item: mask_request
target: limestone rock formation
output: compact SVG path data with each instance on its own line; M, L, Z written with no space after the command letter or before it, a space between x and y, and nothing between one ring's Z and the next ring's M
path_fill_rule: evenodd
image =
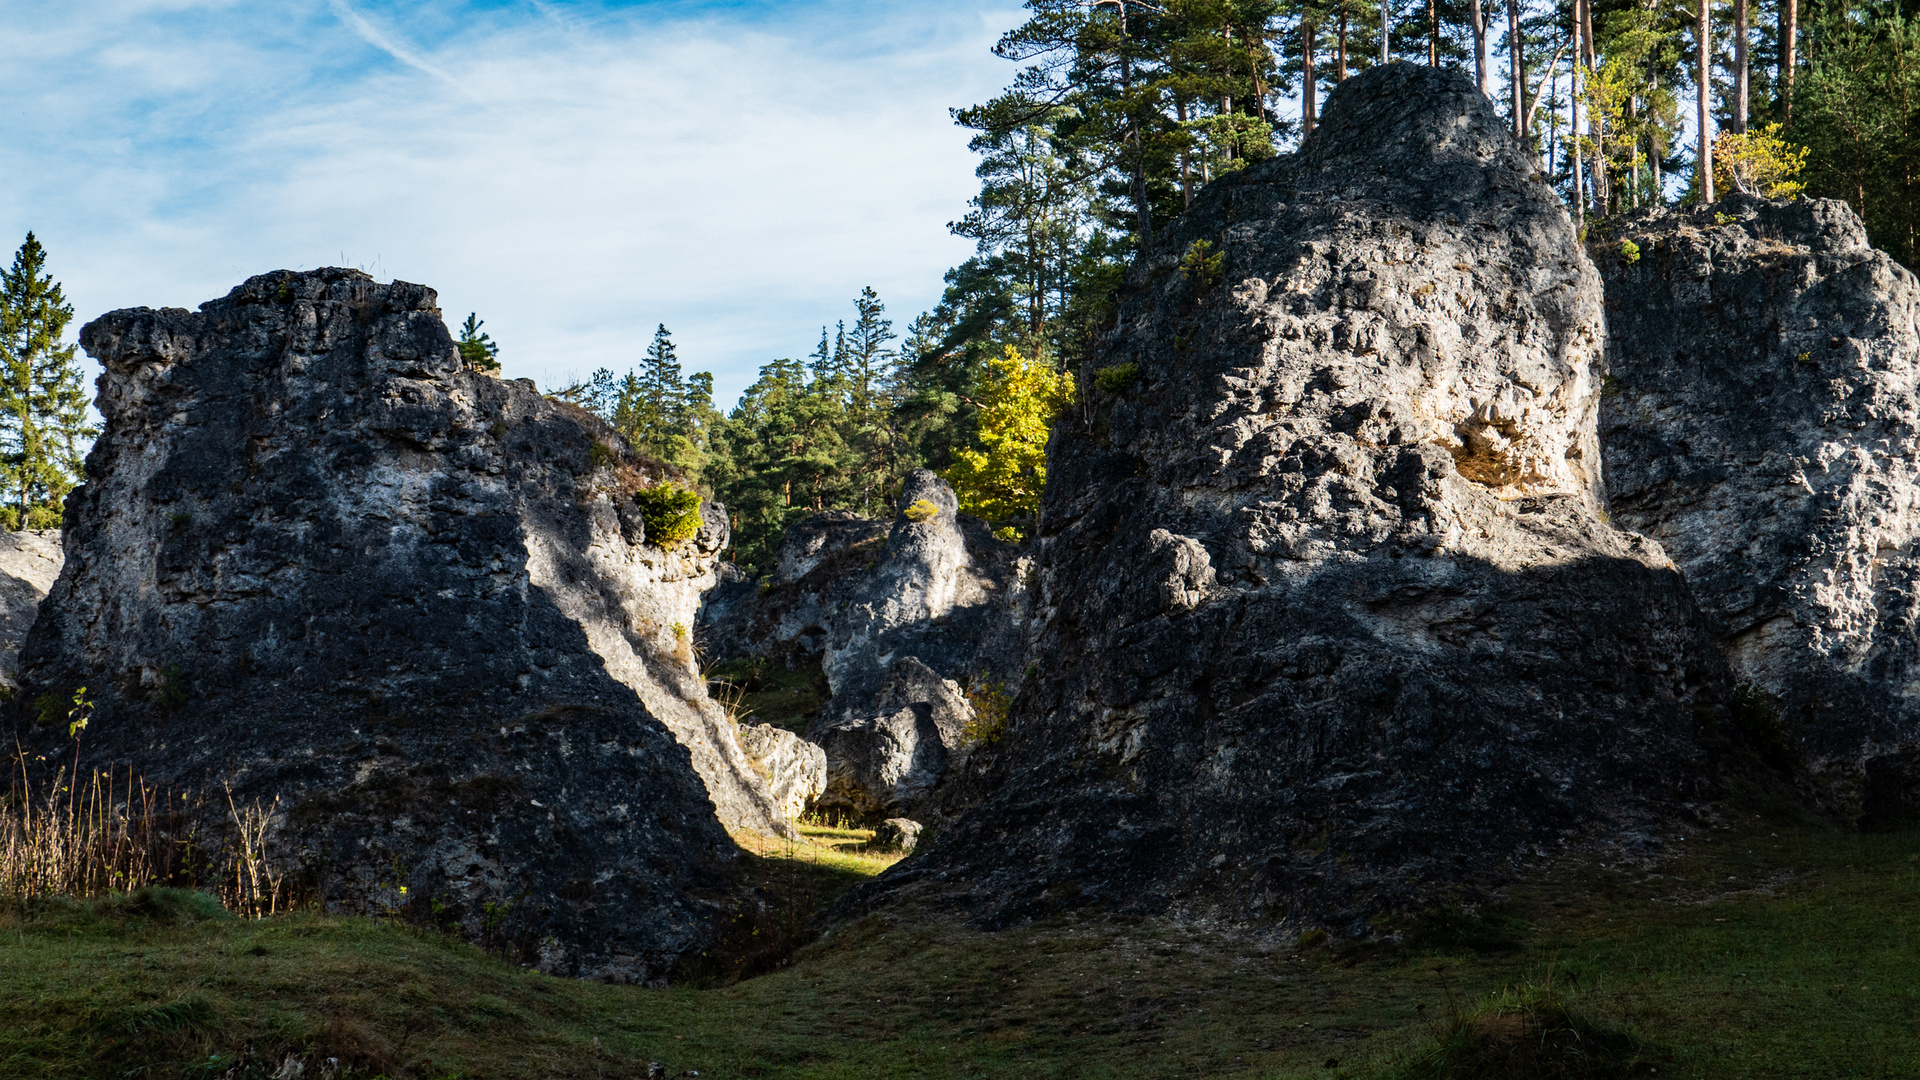
M1597 248L1607 290L1611 377L1602 399L1602 430L1613 510L1618 521L1657 539L1681 567L1739 678L1763 693L1744 703L1744 720L1782 725L1776 736L1796 750L1825 782L1836 808L1855 820L1904 816L1920 805L1920 477L1920 281L1867 242L1863 227L1846 204L1828 199L1781 203L1736 195L1701 211L1652 213L1630 221Z
M827 787L827 755L821 747L788 730L768 724L752 724L741 727L739 734L740 744L765 777L774 801L784 816L795 821L804 815Z
M333 269L260 275L197 311L122 309L89 323L80 342L104 367L98 403L106 429L87 460L87 482L69 502L66 561L24 649L22 737L61 754L65 733L37 722L84 684L95 706L81 746L82 765L127 765L164 788L231 788L237 801L275 805L272 855L332 910L399 907L514 943L544 970L586 977L649 981L710 940L731 847L721 823L772 832L789 829L693 667L689 627L727 536L724 515L709 506L697 536L675 547L650 543L634 492L665 479L660 467L629 455L595 417L515 384L463 369L429 288Z
M1601 284L1559 202L1488 102L1462 73L1392 63L1341 83L1302 150L1216 181L1130 268L1114 328L1081 381L1082 404L1055 428L1041 525L1039 631L1005 738L979 751L981 801L850 904L856 908L898 889L960 890L990 925L1084 902L1137 911L1193 911L1293 932L1311 924L1365 934L1369 912L1429 900L1446 883L1483 881L1531 858L1591 840L1644 848L1690 804L1716 792L1705 731L1726 714L1727 675L1681 577L1655 543L1606 525L1596 430L1602 343Z
M0 531L0 685L14 688L18 654L37 615L39 605L58 576L63 560L60 531L56 530Z
M807 732L828 754L827 792L817 801L821 809L862 819L937 812L928 799L951 765L964 756L967 725L974 715L965 691L1011 688L1023 660L1028 617L1027 570L1030 563L1015 546L994 538L984 522L960 513L951 487L928 470L910 474L897 503L905 509L923 501L936 509L930 517L899 513L891 526L840 510L818 514L788 529L766 587L743 581L714 589L701 612L701 637L710 656L771 656L791 665L820 664L832 698Z

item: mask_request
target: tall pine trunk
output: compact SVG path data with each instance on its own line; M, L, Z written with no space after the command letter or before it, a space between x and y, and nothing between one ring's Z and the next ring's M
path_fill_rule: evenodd
M1183 144L1180 154L1180 164L1183 207L1190 207L1193 199L1190 148ZM1188 117L1187 106L1184 100L1176 100L1176 116L1184 131Z
M1585 0L1573 0L1571 17L1572 51L1570 74L1569 120L1569 138L1571 146L1573 209L1576 228L1584 225L1586 197L1581 140L1580 113L1580 98L1583 86L1581 75L1583 67L1583 41L1581 15Z
M1343 82L1348 78L1347 48L1348 34L1348 8L1343 4L1340 10L1340 19L1337 37L1336 62L1336 81Z
M1302 111L1303 136L1311 134L1317 121L1315 55L1317 51L1317 27L1310 17L1301 22L1303 78Z
M1589 170L1591 204L1597 214L1604 216L1610 205L1610 183L1606 168L1604 150L1606 134L1604 127L1604 117L1597 117L1589 110L1587 121L1593 141L1593 154ZM1591 0L1583 0L1580 6L1582 45L1585 51L1585 71L1590 79L1598 67Z
M1697 53L1696 77L1697 165L1701 206L1715 202L1712 169L1712 141L1709 134L1709 103L1711 47L1710 0L1698 0L1696 31Z
M1507 0L1509 39L1510 94L1512 101L1512 126L1516 138L1524 140L1525 92L1524 85L1525 79L1518 9L1518 0Z
M1151 212L1146 191L1144 153L1137 110L1130 110L1127 122L1127 141L1132 150L1131 195L1136 207L1138 233L1143 245L1152 240ZM1129 47L1130 36L1125 2L1119 4L1121 41L1120 54L1123 93L1131 93L1131 51Z
M1490 98L1490 61L1487 16L1481 0L1469 0L1469 16L1474 42L1476 84L1482 95Z
M1792 113L1792 101L1796 64L1796 53L1798 22L1798 9L1797 0L1780 0L1779 57L1779 68L1777 82L1780 95L1782 120L1790 126Z
M1733 130L1737 133L1745 133L1748 127L1749 68L1748 55L1748 0L1733 0L1734 8L1735 34Z
M1429 40L1428 45L1429 67L1438 67L1439 31L1437 15L1436 0L1427 0L1427 13L1429 25Z

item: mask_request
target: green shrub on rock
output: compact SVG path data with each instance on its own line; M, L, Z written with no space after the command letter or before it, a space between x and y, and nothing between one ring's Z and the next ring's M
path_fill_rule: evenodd
M1099 369L1093 373L1095 388L1102 392L1109 394L1120 394L1130 389L1139 377L1139 366L1134 363L1125 363Z
M697 492L681 489L669 483L663 483L653 488L636 491L632 498L640 508L648 541L662 548L671 548L693 538L701 524L700 506L701 498Z

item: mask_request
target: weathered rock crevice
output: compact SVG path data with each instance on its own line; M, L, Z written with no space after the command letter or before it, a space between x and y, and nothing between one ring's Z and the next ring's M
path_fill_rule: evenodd
M994 697L1012 689L1024 654L1028 614L1026 570L1030 563L1015 546L995 539L984 522L958 513L958 502L949 485L927 470L918 470L905 481L892 526L838 510L819 514L788 529L769 580L728 584L708 595L700 629L709 653L718 657L763 656L794 665L820 664L832 697L806 728L806 737L826 751L826 787L813 804L823 813L866 820L936 817L943 812L934 792L951 770L961 767L977 735L968 730L976 715L968 692Z

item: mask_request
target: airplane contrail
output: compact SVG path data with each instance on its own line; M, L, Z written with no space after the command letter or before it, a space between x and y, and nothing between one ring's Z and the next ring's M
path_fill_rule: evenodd
M393 39L350 7L346 0L329 0L330 6L348 27L370 44L403 63L440 80L467 96L472 96L464 86L450 75L421 56Z

